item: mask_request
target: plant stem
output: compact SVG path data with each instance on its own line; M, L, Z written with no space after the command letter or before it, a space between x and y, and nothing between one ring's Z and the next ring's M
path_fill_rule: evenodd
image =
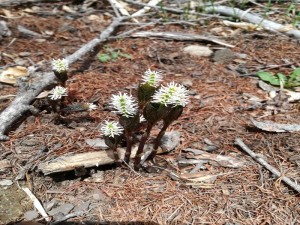
M140 142L135 158L134 166L134 170L137 171L138 171L140 166L141 158L145 144L150 135L151 130L153 126L153 124L148 124L146 131L143 135Z
M171 123L164 123L164 124L157 137L155 140L152 152L151 153L148 158L148 160L153 160L156 155L159 145L160 147L162 137L163 137L165 133L167 128L170 124Z
M116 165L119 166L121 165L121 161L118 154L117 147L116 147L112 149L115 161Z
M128 164L129 164L131 152L132 150L132 144L133 140L132 136L132 132L128 131L126 131L126 138L127 146L125 154L124 161Z

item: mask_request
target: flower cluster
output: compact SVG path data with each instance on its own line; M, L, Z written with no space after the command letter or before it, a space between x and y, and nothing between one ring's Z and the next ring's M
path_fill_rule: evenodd
M106 136L114 138L116 136L118 136L122 134L124 129L120 126L118 122L113 122L105 121L101 128L102 133Z
M172 82L165 86L162 85L160 89L154 93L152 102L154 103L158 103L162 104L166 106L168 105L179 106L183 106L183 107L187 105L189 101L188 98L188 92L186 88L182 85Z
M56 100L60 99L64 96L67 96L68 94L67 89L63 87L59 86L56 86L56 87L52 89L49 93L49 98L52 100Z
M168 126L174 121L179 118L183 111L183 107L187 105L189 101L187 89L182 85L172 82L166 85L167 86L160 85L162 78L162 73L159 71L151 71L149 68L142 77L142 84L139 85L137 92L137 97L138 101L136 101L134 97L125 93L120 93L112 96L110 105L114 108L115 112L119 115L119 122L111 122L105 121L105 124L101 128L105 142L113 151L116 163L120 162L117 150L117 146L120 140L120 136L124 131L127 146L124 159L125 163L129 163L133 141L133 137L134 133L143 127L147 126L146 131L142 136L137 151L134 164L134 169L138 171L141 160L141 156L146 142L150 135L151 129L156 125L158 121L163 121L163 126L156 139L153 148L153 150L149 157L151 160L155 156L162 138Z
M62 59L56 59L58 60L53 59L52 64L52 70L57 72L59 73L66 72L68 70L69 66L69 62L65 59L64 58Z
M143 83L144 84L149 84L150 86L157 87L162 80L162 72L160 71L151 71L149 68L144 74L142 77Z
M127 118L132 117L137 113L138 107L137 109L137 104L133 97L132 96L125 93L124 94L120 93L117 95L112 95L111 102L112 107L116 110L117 113Z

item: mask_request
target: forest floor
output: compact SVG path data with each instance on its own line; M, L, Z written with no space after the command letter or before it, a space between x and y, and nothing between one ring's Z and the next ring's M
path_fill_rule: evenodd
M143 30L214 35L234 47L227 50L223 59L216 59L216 53L225 47L213 43L180 41L145 38L126 38L106 41L89 60L81 60L70 66L70 77L66 85L69 92L65 104L97 99L98 110L68 114L63 121L56 121L53 114L42 108L43 100L39 99L33 104L41 110L37 116L29 115L13 130L9 132L10 141L0 142L0 179L14 182L11 186L0 185L0 222L5 223L19 221L33 214L34 206L18 186L27 186L44 206L47 213L61 206L71 209L52 214L58 218L77 212L83 212L67 220L77 223L90 221L95 224L279 224L300 224L300 195L277 178L234 144L236 138L242 139L254 152L262 155L264 159L292 180L300 182L299 132L269 132L260 130L252 124L251 119L287 124L296 124L300 122L299 103L271 104L267 92L259 87L256 71L263 70L288 74L293 71L292 66L300 67L300 49L299 40L262 30L249 31L225 26L220 18L199 19L193 24L182 23L174 24L165 22L148 27ZM156 173L141 170L137 173L125 166L118 168L113 165L92 168L82 177L75 176L74 171L46 176L37 169L40 163L64 155L105 150L96 149L87 144L85 140L102 137L98 126L107 118L116 118L113 113L105 110L112 95L120 91L134 94L144 72L148 69L163 71L164 83L173 81L183 84L189 89L190 101L180 118L170 126L169 130L180 132L180 144L170 153L156 156L161 169ZM79 13L80 5L68 4L75 14L62 9L62 3L42 3L14 8L6 8L13 17L7 18L7 13L0 12L12 31L11 36L2 38L0 49L0 70L5 71L7 65L28 67L37 63L67 56L92 39L110 24L113 13L108 2L97 4L93 13ZM199 150L208 150L213 154L232 157L249 163L237 168L232 168L209 163L205 163L194 175L199 178L210 175L211 179L195 182L175 178L169 174L189 174L196 164L187 164L180 160L188 158L187 148ZM198 45L210 47L213 52L213 56L203 57L192 56L182 51L188 45ZM108 50L125 53L132 58L122 57L104 63L99 61L97 55ZM0 96L15 95L18 90L17 86L0 83ZM19 24L42 36L26 36L16 28ZM9 106L13 98L0 100L0 111ZM136 27L129 24L120 27L116 34ZM28 168L23 180L15 181L16 175ZM256 100L250 101L253 96L265 100L259 105ZM280 14L272 19L282 22L284 15ZM39 215L31 220L42 221ZM162 17L159 12L151 17ZM94 179L93 174L98 174L100 179ZM285 5L273 5L280 9ZM278 65L273 70L270 65ZM25 166L30 162L30 169ZM174 19L170 13L169 20ZM42 152L41 157L35 158Z

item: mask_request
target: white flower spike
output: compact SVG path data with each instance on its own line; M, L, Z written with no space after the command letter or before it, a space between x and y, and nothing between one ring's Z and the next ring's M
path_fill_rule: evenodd
M146 83L150 85L150 86L157 87L162 80L162 72L160 71L151 71L149 68L144 74L142 77L143 81L143 84L147 84Z
M68 95L67 90L66 88L60 86L56 86L56 87L52 89L49 93L49 98L52 100L56 100L60 99L64 96L67 96Z
M88 107L88 111L92 111L97 109L98 108L96 104L90 103L86 103L87 107Z
M120 126L118 122L113 122L105 121L102 127L101 128L101 132L106 136L114 138L112 137L117 136L118 136L122 134L124 129Z
M132 117L136 114L137 110L137 104L133 97L130 95L119 93L119 95L112 95L111 101L111 105L115 108L117 113L121 114L123 116L128 117L126 118Z
M183 85L178 84L174 82L172 82L165 86L162 85L160 89L154 93L152 103L157 103L164 104L165 106L169 105L180 106L186 106L189 102L187 90Z
M62 59L56 59L58 60L53 59L52 64L52 70L57 72L59 73L66 72L68 70L69 66L69 62L65 59L64 58Z

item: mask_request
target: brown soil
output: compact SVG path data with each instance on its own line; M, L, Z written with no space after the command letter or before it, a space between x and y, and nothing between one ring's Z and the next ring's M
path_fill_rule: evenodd
M299 103L290 104L288 110L282 111L279 106L276 114L263 107L251 108L251 103L244 98L245 92L264 99L268 95L257 86L258 79L252 76L243 76L232 69L238 66L249 74L253 74L266 65L284 65L287 61L300 68L300 47L299 42L282 35L277 35L263 31L238 31L232 37L219 37L236 47L230 49L236 54L246 54L246 59L235 57L231 62L217 63L211 57L203 58L192 57L181 52L183 48L193 43L152 39L138 39L128 38L106 42L105 45L131 55L132 59L121 58L103 64L95 57L89 60L90 66L86 65L87 61L81 61L71 66L71 76L67 83L69 94L67 103L88 101L95 97L99 98L97 111L69 114L61 124L55 121L53 114L43 111L37 116L29 116L13 131L9 132L10 140L0 143L0 160L9 160L11 168L0 169L0 179L14 179L29 161L32 165L26 177L26 183L43 204L52 200L76 205L90 201L90 211L81 216L71 219L76 222L89 221L133 222L138 220L146 224L205 224L300 224L300 214L299 195L255 162L249 156L234 145L235 138L239 137L255 152L264 155L269 163L293 180L300 182L299 160L291 160L292 156L299 155L299 133L271 133L260 131L252 125L250 118L269 120L280 123L296 123L300 120ZM168 170L157 173L147 173L141 170L138 174L125 167L120 168L110 167L97 168L103 175L101 182L89 182L70 173L45 176L36 170L36 166L41 162L67 154L94 151L96 150L86 144L85 139L100 137L99 124L105 119L116 118L114 114L104 109L112 95L121 91L134 93L143 73L149 68L162 71L164 75L164 83L174 81L188 85L191 102L184 110L183 115L168 129L181 131L181 143L173 152L157 157L160 165ZM44 60L63 57L72 53L80 46L93 38L111 22L110 17L103 14L109 5L99 5L101 21L89 21L86 16L73 16L61 10L61 3L55 4L40 4L41 11L50 12L56 7L60 8L57 15L48 16L28 13L16 19L6 19L13 32L12 36L3 39L0 46L1 56L0 66L14 63L20 52L30 52L30 56L24 57L26 67ZM205 165L210 174L220 174L212 185L190 186L183 181L173 180L169 175L171 171L178 174L189 172L195 165L178 165L177 159L186 155L183 150L187 148L202 149L205 145L205 137L219 146L213 153L233 156L253 162L250 166L235 169ZM224 26L217 20L210 20L207 25L188 26L174 25L157 25L146 29L154 31L172 31L202 34L211 33L213 28ZM22 36L16 29L16 25L22 25L36 32L54 31L53 35L42 41L35 38ZM1 83L0 96L16 94L18 88ZM270 71L288 74L293 69L289 67L280 67ZM49 151L36 161L30 162L43 149ZM0 111L8 106L12 100L0 101ZM24 9L11 10L14 15L20 15ZM130 29L130 26L123 26L118 32ZM208 44L216 51L221 46ZM42 105L42 100L33 103L38 107Z

